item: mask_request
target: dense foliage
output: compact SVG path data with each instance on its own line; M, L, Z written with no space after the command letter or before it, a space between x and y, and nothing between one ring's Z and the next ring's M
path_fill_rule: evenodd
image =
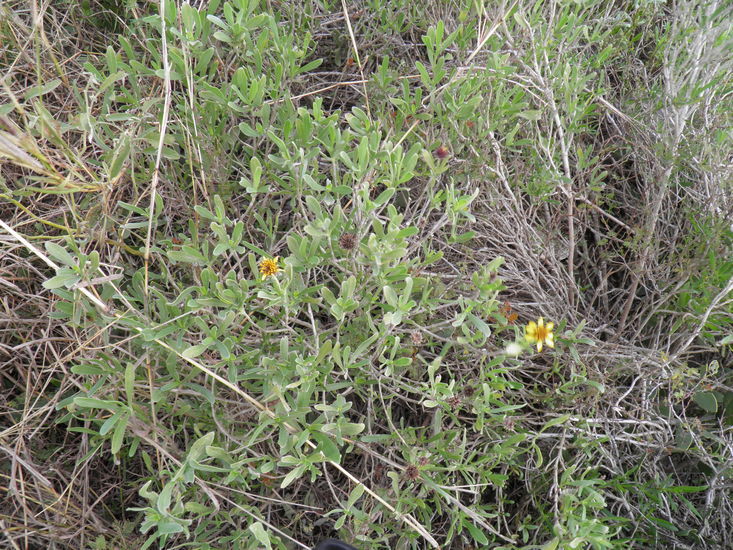
M0 5L0 534L14 548L307 548L332 535L364 548L627 549L733 547L733 250L731 17L725 2L559 2L260 0L32 2L10 0Z

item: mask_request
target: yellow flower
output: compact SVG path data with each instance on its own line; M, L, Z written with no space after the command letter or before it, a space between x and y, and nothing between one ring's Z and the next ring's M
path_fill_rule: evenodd
M268 258L264 258L260 261L259 266L259 270L262 275L262 280L270 276L277 274L281 269L278 264L279 256L272 259Z
M537 351L541 352L543 348L543 344L545 344L551 348L554 348L554 334L553 336L554 323L550 323L544 324L544 319L540 317L537 323L533 322L529 322L525 329L525 340L531 344L537 343Z

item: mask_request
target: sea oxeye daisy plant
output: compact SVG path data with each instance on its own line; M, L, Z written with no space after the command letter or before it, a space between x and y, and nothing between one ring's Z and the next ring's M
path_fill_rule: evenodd
M260 261L259 266L259 270L261 274L263 279L276 274L281 270L280 266L278 265L279 257L273 258L264 258Z
M554 337L553 333L554 325L552 322L545 324L544 320L541 316L536 323L533 321L529 322L525 328L525 339L528 343L537 345L537 351L541 352L545 344L551 348L554 348Z

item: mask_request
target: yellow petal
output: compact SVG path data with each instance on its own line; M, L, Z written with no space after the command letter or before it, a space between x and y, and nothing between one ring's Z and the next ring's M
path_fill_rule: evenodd
M544 320L541 316L538 320L538 326L541 327L544 325Z
M540 340L537 344L537 348L538 352L541 352L543 348L543 344Z
M552 331L554 330L554 323L551 322L546 325L547 330L551 332Z

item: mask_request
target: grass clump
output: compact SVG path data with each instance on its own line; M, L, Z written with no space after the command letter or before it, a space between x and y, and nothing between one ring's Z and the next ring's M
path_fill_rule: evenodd
M253 0L148 3L60 2L39 6L11 1L0 8L0 66L5 68L0 95L0 302L2 534L12 547L97 548L307 548L332 535L366 548L725 548L731 546L731 344L733 272L730 171L731 26L724 5L589 2L554 4L519 2L489 7L477 2L264 2Z

